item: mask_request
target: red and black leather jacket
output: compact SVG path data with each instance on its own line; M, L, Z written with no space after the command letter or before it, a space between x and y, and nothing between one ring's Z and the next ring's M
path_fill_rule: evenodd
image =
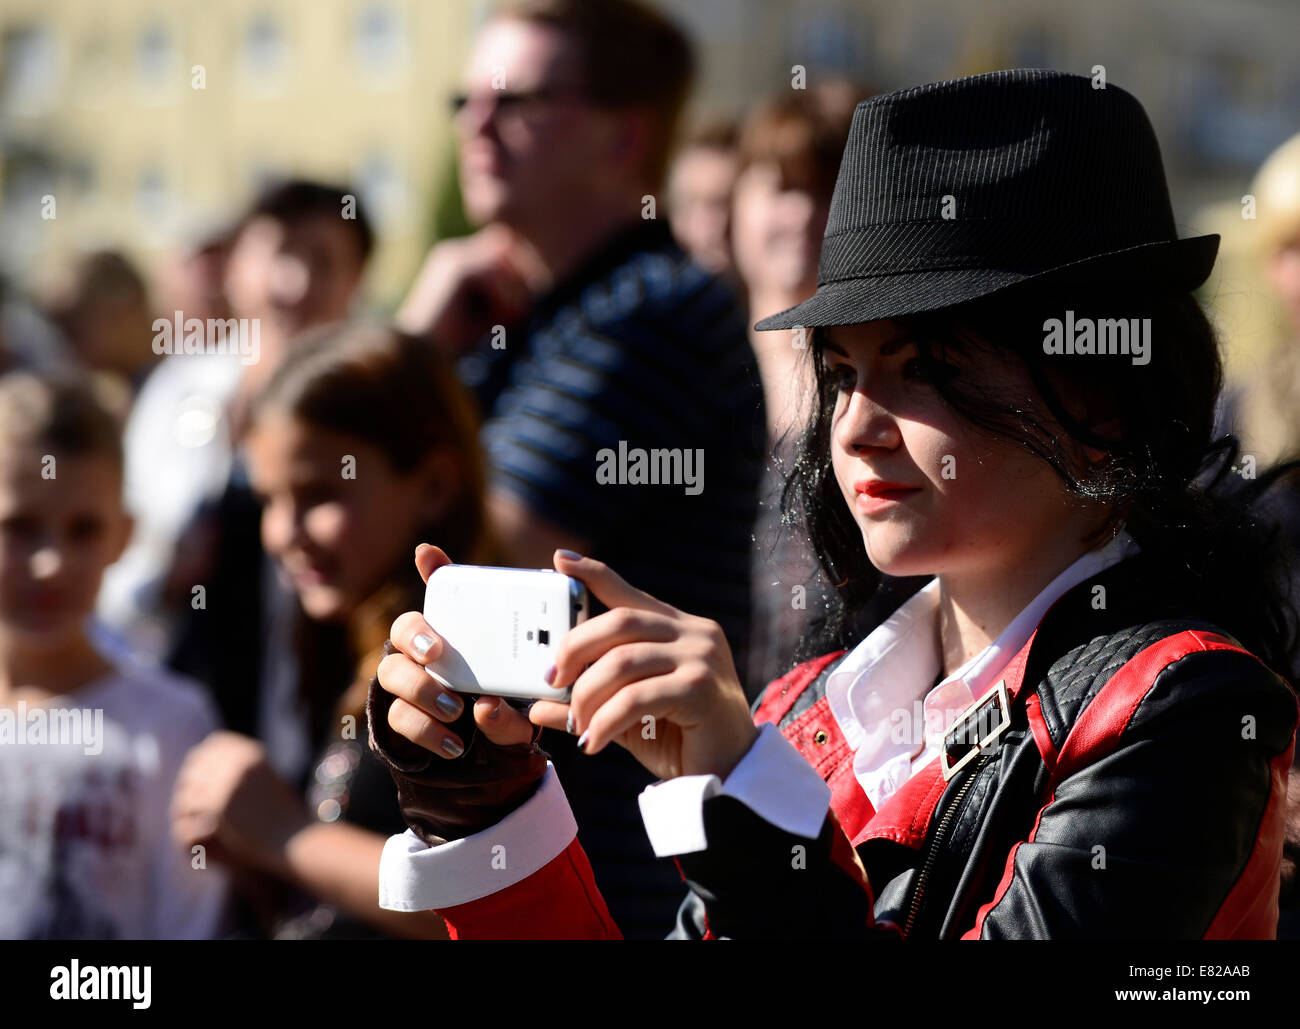
M756 722L773 721L832 788L831 809L816 840L785 833L725 794L703 801L707 849L677 858L689 894L680 909L673 937L1172 938L1272 938L1276 931L1287 775L1293 755L1298 712L1295 695L1286 682L1217 627L1179 610L1139 556L1081 583L1058 600L1004 671L1010 724L946 782L936 759L874 810L854 776L851 753L830 712L823 687L844 651L806 662L770 686L755 708ZM532 876L489 896L440 911L455 937L618 937L577 840Z

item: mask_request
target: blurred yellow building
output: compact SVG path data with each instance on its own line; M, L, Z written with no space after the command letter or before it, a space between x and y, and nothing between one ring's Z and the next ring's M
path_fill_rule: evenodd
M233 214L265 177L289 171L353 183L375 221L379 240L368 293L381 307L391 303L412 275L428 241L431 204L449 168L450 125L446 102L485 4L458 0L170 0L6 0L0 13L0 139L3 143L3 227L9 274L36 280L71 252L99 245L121 245L150 268L176 239Z
M413 276L435 227L458 221L447 97L454 88L476 29L495 0L5 0L0 8L0 271L28 287L82 249L119 245L152 270L173 241L237 210L264 176L287 171L350 181L372 212L380 241L367 286L367 300L379 309L393 307ZM766 93L790 88L796 64L808 77L848 73L870 88L887 89L1003 67L1041 66L1092 74L1095 66L1142 99L1160 136L1182 234L1221 229L1266 153L1300 128L1299 4L1290 0L1091 0L1086 5L1026 0L649 0L677 20L696 42L701 67L691 117L739 115ZM1232 349L1256 353L1266 332L1236 331ZM1246 293L1225 262L1219 296ZM1237 225L1226 225L1224 251L1236 249ZM45 218L47 196L54 196L55 218Z

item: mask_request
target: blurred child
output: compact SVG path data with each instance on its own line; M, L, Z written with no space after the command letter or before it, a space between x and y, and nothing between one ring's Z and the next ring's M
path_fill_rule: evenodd
M154 312L148 287L140 271L125 254L112 248L80 254L70 265L64 278L50 288L46 297L46 313L61 331L76 357L84 366L120 378L123 388L137 391L159 358L152 346Z
M137 525L125 560L111 571L99 615L138 648L152 652L177 672L199 680L213 690L226 725L254 729L260 688L267 677L260 641L233 648L225 643L233 634L255 640L258 632L273 624L278 595L260 596L265 561L255 542L256 531L234 446L248 401L275 368L290 337L345 317L356 300L375 238L369 219L352 186L293 179L271 183L259 193L232 229L219 230L197 244L188 283L169 282L161 326L198 318L206 322L202 353L172 351L147 378L131 412L126 431L126 496ZM197 630L188 597L194 583L204 583L210 596L238 597L240 601L215 605L230 620L219 625L224 636L204 636ZM183 341L176 332L158 343L176 346Z
M699 265L716 274L732 274L734 269L729 237L730 233L732 194L738 169L737 128L732 122L717 122L704 125L684 139L675 156L668 178L669 218L674 237Z
M750 316L750 341L759 360L771 436L774 444L793 426L801 426L808 409L800 407L811 385L799 360L806 348L806 339L791 332L763 333L752 329L753 322L811 297L818 286L818 260L835 180L855 107L869 93L848 80L830 79L803 91L778 93L757 106L746 119L739 136L737 173L732 196L731 242L736 269L746 291Z
M86 631L104 569L120 555L131 528L122 506L122 456L119 423L86 380L15 372L0 378L0 938L208 938L220 931L227 883L222 871L206 865L206 855L182 850L169 834L168 800L185 752L218 725L214 710L197 685L155 669L120 666L101 656Z
M264 873L311 896L313 903L275 910L272 932L279 936L446 936L441 921L431 914L384 912L377 905L379 860L385 839L404 828L391 775L366 749L365 696L391 622L400 611L421 606L423 585L410 568L411 553L422 538L455 540L466 561L494 562L483 537L483 477L473 405L435 349L387 328L354 324L330 328L294 344L283 365L253 401L244 442L253 490L262 503L261 542L295 592L299 609L295 636L300 685L318 747L305 799L269 765L264 745L234 732L215 735L192 753L174 803L178 829L192 842L210 844L225 862L241 871Z

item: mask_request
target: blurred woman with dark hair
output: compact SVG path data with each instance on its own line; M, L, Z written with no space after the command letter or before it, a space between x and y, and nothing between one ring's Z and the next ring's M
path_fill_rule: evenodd
M388 625L398 612L422 605L423 586L408 564L416 543L425 538L455 538L467 561L492 560L483 517L484 471L477 446L477 413L444 359L431 347L384 327L344 323L301 339L252 403L244 442L253 490L262 502L262 543L297 596L296 656L313 738L319 745L305 799L270 768L262 743L235 733L216 733L195 750L183 771L174 806L177 831L188 844L205 844L214 858L245 873L262 873L312 898L288 919L281 900L272 932L280 936L445 935L437 919L381 911L376 904L378 862L384 839L403 827L391 776L366 750L365 690L378 662Z
M758 360L767 416L770 454L761 488L753 558L751 599L753 624L746 660L748 694L755 697L768 683L792 669L796 640L824 616L832 590L805 535L782 513L781 489L790 472L798 428L806 422L813 385L805 362L811 334L805 329L762 332L751 328L754 322L810 298L817 290L819 253L837 173L855 106L869 94L849 80L829 79L803 90L782 92L759 104L748 116L739 135L739 168L732 200L731 240L736 270L747 293L751 342ZM870 609L880 614L921 580L911 580L890 588Z
M759 104L743 123L739 138L739 168L732 201L732 245L737 270L747 292L751 323L806 300L817 291L818 259L837 173L854 108L869 93L846 80L829 80L802 90L784 92ZM750 329L750 340L759 358L771 437L779 439L800 422L803 380L798 376L801 352L807 348L806 335L795 331L761 332Z

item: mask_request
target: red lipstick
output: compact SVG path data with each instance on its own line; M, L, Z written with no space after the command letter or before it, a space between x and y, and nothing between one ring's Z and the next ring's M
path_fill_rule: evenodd
M892 506L904 501L912 495L920 491L920 487L916 487L881 479L864 479L853 482L853 488L856 495L856 505L860 511L869 514L885 511Z

